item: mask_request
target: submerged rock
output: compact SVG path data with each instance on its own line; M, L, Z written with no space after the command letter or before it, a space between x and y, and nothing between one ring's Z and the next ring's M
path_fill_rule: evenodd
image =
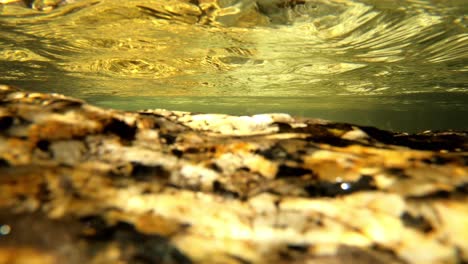
M468 172L467 167L468 135L464 131L426 132L412 135L379 130L375 128L306 118L297 118L284 114L267 114L252 116L234 116L214 114L199 114L158 109L138 112L127 112L98 108L80 100L56 94L29 93L7 86L0 87L0 263L29 263L34 258L40 263L458 263L468 262Z

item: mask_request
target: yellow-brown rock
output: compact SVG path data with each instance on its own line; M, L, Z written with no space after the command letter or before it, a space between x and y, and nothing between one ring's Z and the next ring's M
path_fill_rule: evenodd
M157 110L127 112L98 108L76 99L54 94L29 93L7 86L0 86L0 263L463 263L468 261L468 177L467 162L468 138L466 132L428 132L411 135L379 130L375 128L274 114L241 117Z

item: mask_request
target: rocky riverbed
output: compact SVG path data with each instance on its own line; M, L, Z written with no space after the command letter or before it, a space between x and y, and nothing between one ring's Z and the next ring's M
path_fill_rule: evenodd
M468 136L464 131L426 132L416 134L394 133L370 127L293 117L286 114L269 114L250 116L233 116L214 114L199 114L158 109L132 112L98 108L83 101L57 94L30 93L8 86L0 86L0 263L464 263L468 261L468 175L467 164Z

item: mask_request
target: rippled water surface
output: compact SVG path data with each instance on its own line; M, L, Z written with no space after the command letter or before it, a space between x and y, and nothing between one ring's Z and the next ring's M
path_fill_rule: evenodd
M468 6L465 0L220 0L67 0L56 8L38 8L37 3L49 2L45 0L34 1L34 6L10 0L0 0L0 82L40 92L57 92L85 99L97 105L129 110L156 108L202 112L215 112L235 114L250 114L268 112L287 112L293 114L375 126L392 130L415 131L430 129L468 129L468 36L467 23Z

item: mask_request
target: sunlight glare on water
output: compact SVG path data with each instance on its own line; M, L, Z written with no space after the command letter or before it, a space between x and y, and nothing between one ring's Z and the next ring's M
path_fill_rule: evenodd
M130 110L149 108L165 108L176 110L238 114L277 112L349 122L394 130L417 131L428 129L468 129L467 57L468 53L467 8L464 0L257 0L169 0L100 0L48 0L60 6L46 6L47 0L37 0L27 4L17 1L0 0L0 83L17 85L25 89L43 92L57 92L81 98L101 106Z

